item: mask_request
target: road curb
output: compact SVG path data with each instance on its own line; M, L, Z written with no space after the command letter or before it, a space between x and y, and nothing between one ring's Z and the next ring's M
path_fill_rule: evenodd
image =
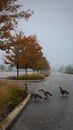
M12 125L14 124L15 120L17 120L17 118L20 113L23 109L25 105L26 105L30 98L30 94L28 94L28 96L23 100L25 101L23 101L18 105L17 105L13 111L9 114L8 115L1 123L0 126L0 130L9 130Z

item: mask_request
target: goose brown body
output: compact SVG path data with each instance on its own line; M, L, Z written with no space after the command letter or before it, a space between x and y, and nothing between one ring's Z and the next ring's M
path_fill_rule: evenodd
M61 92L62 96L67 95L70 93L66 90L62 89L62 87L59 87L60 91L60 94Z
M39 99L42 99L42 96L36 93L35 94L31 94L31 98L34 98L36 102L37 100L39 103Z
M45 91L42 89L38 90L41 91L42 91L45 96L45 99L49 98L48 97L48 95L52 96L52 95L49 91Z

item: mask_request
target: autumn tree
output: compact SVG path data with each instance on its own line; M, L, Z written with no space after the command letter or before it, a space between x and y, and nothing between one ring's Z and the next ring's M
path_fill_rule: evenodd
M50 70L50 64L49 63L43 55L42 56L38 58L38 60L34 63L33 70L37 70L37 71L41 70L48 71Z
M37 38L34 34L34 36L29 36L27 37L22 33L18 34L16 34L16 36L11 37L11 38L10 42L11 41L8 45L7 49L6 50L6 57L5 62L6 64L10 64L14 66L16 66L17 70L17 77L19 74L19 68L24 68L26 71L27 74L27 69L30 68L30 69L34 69L34 64L36 67L35 63L36 65L37 61L41 62L41 60L40 60L43 55L42 50L41 52L42 46L41 48L38 42Z
M24 53L25 53L24 56L25 57L27 58L24 59L24 63L23 67L25 68L27 74L27 70L28 68L33 69L33 67L36 61L38 61L39 57L41 57L43 54L41 50L42 48L39 44L36 36L35 35L33 36L28 36L25 40L27 41L25 41L27 46Z
M18 19L24 18L22 19L28 20L33 13L32 10L31 12L29 8L27 11L18 11L21 10L22 5L21 5L17 3L19 1L17 0L1 0L0 3L0 39L6 38L4 39L9 39L10 35L11 35L11 31L15 31L13 30L17 27L18 23Z
M11 38L9 44L8 42L6 52L5 59L5 63L8 64L9 64L16 67L17 71L17 78L19 75L19 68L23 67L21 66L23 62L23 58L22 60L23 56L23 52L25 51L25 43L23 41L24 37L25 39L24 33L20 32L21 33L14 35L16 36L9 37Z

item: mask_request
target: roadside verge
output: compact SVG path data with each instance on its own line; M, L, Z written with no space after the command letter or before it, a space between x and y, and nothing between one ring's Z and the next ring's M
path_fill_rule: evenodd
M23 109L25 105L26 105L30 98L30 94L28 94L28 95L20 104L16 106L14 110L9 114L8 115L1 123L0 126L0 130L9 130L9 129L14 123L16 119L17 121L17 117Z

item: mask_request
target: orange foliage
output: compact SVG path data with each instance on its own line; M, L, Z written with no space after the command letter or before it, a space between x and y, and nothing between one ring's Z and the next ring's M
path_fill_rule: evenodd
M6 58L5 63L8 63L12 65L16 66L16 68L25 68L25 69L29 68L38 70L40 69L44 69L48 68L48 63L45 57L43 57L42 48L39 44L37 40L37 38L34 34L34 36L29 36L27 37L23 35L25 34L21 33L18 35L17 33L15 37L13 37L15 36L11 37L11 41L8 45L8 47L6 51Z
M22 11L18 12L18 10L22 5L15 3L19 0L1 0L0 3L0 35L1 33L0 38L6 37L4 38L9 38L10 36L10 30L12 30L16 27L17 27L18 22L17 19L25 18L23 19L28 20L33 13L34 12L29 10L31 9L29 9L26 11Z

